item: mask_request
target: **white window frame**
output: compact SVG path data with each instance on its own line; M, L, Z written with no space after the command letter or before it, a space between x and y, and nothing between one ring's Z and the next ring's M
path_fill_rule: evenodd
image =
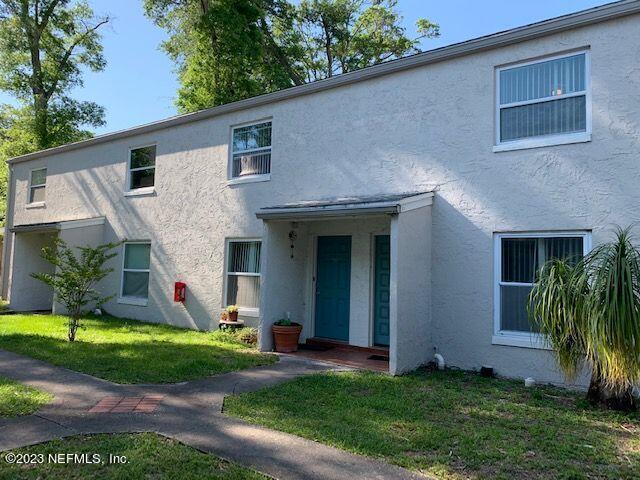
M535 231L511 233L494 233L494 306L494 331L491 344L540 349L551 349L545 340L543 335L538 333L503 330L501 328L501 298L500 289L501 285L520 286L529 286L529 283L502 282L502 240L506 238L547 238L570 237L581 237L583 241L583 255L587 255L591 251L592 245L592 239L591 232L589 230Z
M533 148L587 142L591 141L592 127L592 94L590 49L584 48L560 54L538 58L534 60L513 63L495 68L495 144L492 151L498 152ZM585 91L575 92L536 99L511 103L503 105L500 104L500 73L505 70L573 56L585 54ZM586 130L581 132L554 134L527 138L501 142L500 134L501 130L501 120L500 113L502 109L518 106L540 103L585 95L586 121Z
M157 143L153 142L148 144L133 146L128 149L126 180L125 191L125 196L133 196L150 195L155 193L155 186L156 180L158 148ZM147 148L150 147L155 147L156 151L156 156L153 167L145 167L131 168L131 161L132 151L140 149ZM132 172L143 170L147 170L152 168L154 171L154 185L149 187L131 188L131 176Z
M261 182L269 181L271 178L271 174L273 155L274 132L273 125L273 119L270 117L262 119L239 124L231 126L230 133L228 163L227 181L228 185ZM271 123L271 144L269 148L271 155L270 169L269 173L263 174L246 175L239 177L233 177L233 160L234 154L243 153L253 153L261 151L265 151L267 147L245 150L234 152L233 147L234 132L238 129L263 123Z
M40 167L29 170L29 175L27 195L27 208L34 208L38 207L45 206L46 202L47 181L48 177L48 167ZM32 190L39 187L44 187L45 193L45 200L36 202L32 201ZM41 171L42 170L47 170L45 177L45 182L42 184L32 184L32 176L33 172Z
M119 296L116 303L140 306L148 306L148 298L151 281L151 250L152 244L150 240L136 240L134 241L127 241L123 243L122 252L121 277ZM125 272L132 272L147 273L149 277L148 286L147 298L141 298L128 296L124 296L124 276ZM149 245L150 250L149 269L135 269L125 268L125 264L126 246L132 244L142 244Z
M232 243L258 242L262 245L262 238L258 237L252 237L250 238L227 238L225 241L224 277L223 299L222 304L226 309L228 294L228 279L229 275L240 276L246 276L261 277L261 273L233 272L228 272L229 265L230 247ZM259 308L252 308L239 306L239 315L251 317L259 317L260 309ZM260 290L260 294L262 297L262 287ZM261 264L259 269L262 271ZM261 259L262 257L262 250L261 252Z

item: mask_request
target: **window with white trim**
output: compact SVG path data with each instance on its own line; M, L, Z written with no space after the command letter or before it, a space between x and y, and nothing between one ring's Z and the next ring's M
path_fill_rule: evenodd
M121 298L147 301L148 295L150 272L150 254L151 244L147 241L141 241L139 242L127 242L124 244Z
M156 145L144 146L146 147L135 148L130 150L129 167L129 190L135 190L154 187L155 179L156 149Z
M535 326L530 323L527 310L528 297L533 287L540 268L548 261L555 258L561 258L575 263L586 254L590 247L590 238L588 232L571 232L569 233L550 233L500 234L496 235L495 250L496 259L495 263L496 277L495 295L496 327L496 334L509 335L529 335L538 333Z
M46 186L47 172L47 168L41 168L43 169L31 170L30 175L29 192L28 203L39 203L45 201Z
M242 309L257 312L259 307L260 299L260 269L261 241L257 240L229 240L227 244L226 283L226 305L236 305Z
M232 131L232 152L230 177L233 179L254 176L270 174L271 158L272 121L268 121L244 126L234 127Z
M499 68L497 72L497 122L497 144L545 138L553 139L558 136L574 135L590 133L590 119L588 114L590 85L588 51L583 51L534 62L529 62L513 66Z

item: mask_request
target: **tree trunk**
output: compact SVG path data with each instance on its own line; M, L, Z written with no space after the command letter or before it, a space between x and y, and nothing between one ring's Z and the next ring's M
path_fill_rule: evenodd
M587 399L591 404L605 407L609 409L623 411L630 411L635 410L637 406L637 402L635 398L632 394L632 387L620 392L616 391L606 386L598 370L594 366L587 395Z
M48 128L48 102L43 93L36 93L34 98L35 130L39 149L45 149L49 147Z
M69 325L68 334L68 338L70 342L74 342L79 323L79 317L78 319L75 315L70 317L68 327Z

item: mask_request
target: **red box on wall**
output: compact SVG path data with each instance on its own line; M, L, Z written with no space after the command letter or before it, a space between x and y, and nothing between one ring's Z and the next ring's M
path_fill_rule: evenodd
M186 299L186 284L182 282L175 282L174 291L174 302L179 302L184 303Z

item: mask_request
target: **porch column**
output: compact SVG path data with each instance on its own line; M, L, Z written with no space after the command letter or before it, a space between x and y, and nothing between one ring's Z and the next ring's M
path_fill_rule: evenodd
M395 375L410 371L430 361L433 354L431 339L431 205L402 212L393 216L391 222L390 328L390 373Z
M286 316L288 311L291 316L291 320L304 325L304 307L305 263L306 253L303 239L299 239L295 244L294 258L291 258L291 252L289 234L294 228L289 221L264 221L263 222L263 232L261 252L261 280L259 330L258 338L260 351L270 351L274 348L271 327L275 321Z

